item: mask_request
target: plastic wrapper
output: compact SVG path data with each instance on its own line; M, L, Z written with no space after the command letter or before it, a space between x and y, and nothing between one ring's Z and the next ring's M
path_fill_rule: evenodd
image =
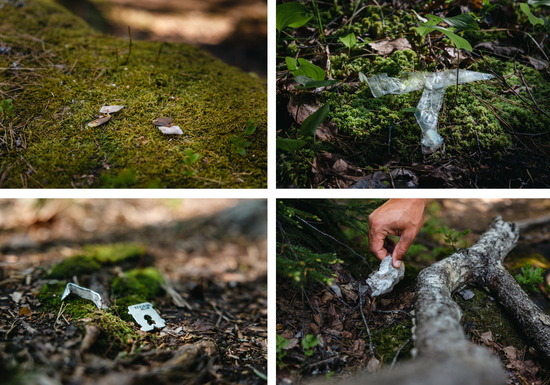
M367 81L374 97L379 97L389 94L402 94L417 90L424 89L422 96L418 105L415 114L416 119L422 130L422 149L424 153L430 153L435 151L443 144L443 139L437 132L438 113L441 108L446 87L456 84L457 78L456 69L433 73L417 73L405 72L398 78L393 78L389 77L384 73L368 78ZM459 70L458 84L462 84L474 81L492 79L493 75L466 70Z
M371 297L379 296L390 292L399 281L404 277L405 267L404 263L397 269L392 266L392 256L389 255L383 259L378 270L370 275L366 282L370 287L372 291Z

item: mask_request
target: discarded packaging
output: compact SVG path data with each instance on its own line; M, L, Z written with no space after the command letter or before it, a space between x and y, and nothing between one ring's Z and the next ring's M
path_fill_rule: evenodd
M124 106L120 106L115 105L111 106L105 106L101 107L100 112L101 113L108 114L115 113L124 108Z
M404 263L397 269L392 266L392 256L389 255L383 259L377 272L372 273L366 281L366 282L370 287L372 291L371 297L378 296L390 292L393 288L404 276L405 268Z
M86 288L84 288L72 283L68 283L62 295L61 300L63 300L71 293L75 294L84 299L90 300L94 302L96 306L100 309L104 309L108 308L104 304L100 295L96 292Z
M141 325L141 331L148 331L153 330L155 326L160 329L165 327L165 322L160 316L154 309L151 303L146 302L135 305L129 306L128 309L129 314L131 314L138 324ZM150 324L148 320L144 317L149 316L153 323Z
M165 134L175 134L182 135L183 133L179 126L158 126L159 130Z
M414 73L406 72L399 78L390 78L384 73L366 79L374 97L379 97L388 94L402 94L417 90L424 89L422 96L416 110L415 115L416 119L422 130L423 136L421 141L423 153L431 153L437 150L443 144L443 139L437 132L438 113L441 108L446 87L456 84L457 74L456 69L435 73ZM458 83L462 84L474 81L491 79L494 75L465 70L459 70Z
M93 128L99 126L107 122L111 119L111 115L107 115L103 117L102 117L91 122L86 125Z

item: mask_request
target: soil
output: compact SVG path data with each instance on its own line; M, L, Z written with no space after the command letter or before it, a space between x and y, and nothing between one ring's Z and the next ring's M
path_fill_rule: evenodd
M255 384L264 383L267 373L267 296L266 207L264 201L211 200L128 200L1 200L0 204L2 237L0 241L0 351L2 371L8 383L118 384L165 383L226 383ZM158 269L165 281L164 288L171 286L176 294L168 289L151 301L166 323L166 327L148 332L142 332L136 322L124 321L109 286L114 278L125 276L127 266L112 265L97 272L54 282L46 275L52 265L84 252L94 245L108 245L119 242L146 244L146 256L137 263ZM44 284L62 284L75 281L83 286L92 279L107 281L105 295L112 299L110 310L100 311L92 306L82 318L62 309L47 310L37 296ZM72 295L65 300L66 309L75 309L75 304L87 302Z

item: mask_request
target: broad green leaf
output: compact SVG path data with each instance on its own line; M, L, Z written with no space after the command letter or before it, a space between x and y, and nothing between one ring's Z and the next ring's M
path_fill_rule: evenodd
M546 6L550 6L550 0L528 0L528 4L530 4L534 6L544 5Z
M241 147L245 148L243 147L246 147L250 145L250 142L246 142L246 141L242 143L241 146Z
M287 56L285 59L286 64L289 71L293 71L297 69L298 65L298 63L294 58L290 57Z
M286 57L285 60L288 68L293 75L295 77L299 75L303 75L316 80L324 80L325 76L325 71L319 67L300 57L297 62L299 65L299 67L296 66L296 61L290 57Z
M356 45L356 38L354 34L355 33L351 33L346 36L341 36L339 39L345 46L351 49L352 48Z
M440 31L448 37L450 38L457 48L458 49L466 49L466 50L471 52L472 48L469 42L445 28L438 26L431 26L421 23L419 23L423 26L429 29L434 29Z
M300 133L303 137L314 136L317 128L326 118L330 110L329 102L322 106L314 113L304 120L300 129Z
M239 148L237 151L237 153L243 156L247 155L246 154L246 150L243 148Z
M293 153L303 147L307 144L307 142L303 140L287 139L281 138L277 138L276 141L276 146L277 148L288 152Z
M298 83L302 85L307 85L305 84L312 81L316 81L315 80L307 76L303 75L296 75L298 76L294 76L294 80Z
M298 28L302 26L310 20L312 16L309 11L307 7L299 3L285 3L277 6L276 9L276 28L280 31L288 26L292 28Z
M539 18L534 16L531 12L529 5L526 3L520 3L520 7L523 12L528 16L529 20L533 26L534 26L538 24L544 25L544 21L543 20Z
M313 88L322 87L326 87L331 86L338 83L338 81L334 80L322 80L324 81L309 80L302 86L296 86L295 88L299 90Z
M441 17L435 15L429 14L424 15L429 19L435 20L438 24L439 23L443 20Z
M429 27L434 26L437 24L437 21L432 19L433 20L429 20L425 23L420 22L421 26L419 27L415 27L415 28L422 37L426 36L429 33L434 29L430 29Z
M415 107L411 107L409 108L404 108L400 111L405 112L414 112L412 113L416 112L417 108Z
M359 78L360 82L367 82L367 78L368 79L366 75L361 72L359 72Z
M253 122L253 120L249 120L245 129L245 135L250 135L254 133L257 127Z
M450 26L462 30L480 30L479 26L473 17L469 14L461 14L456 16L447 18L442 18L442 21L446 22Z

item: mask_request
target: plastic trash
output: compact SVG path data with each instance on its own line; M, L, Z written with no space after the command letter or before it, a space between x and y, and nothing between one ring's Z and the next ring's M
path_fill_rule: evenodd
M405 267L404 263L397 269L392 266L392 256L389 255L383 259L378 270L370 275L366 282L370 287L372 291L371 297L378 296L390 292L397 283L404 277Z
M100 309L104 309L108 308L104 304L100 295L96 292L90 289L84 288L72 283L68 283L62 295L61 300L64 300L68 295L72 293L77 295L82 298L93 301L96 306Z
M160 328L165 328L165 321L160 316L154 309L151 303L146 302L134 305L128 307L128 313L132 315L136 322L141 325L141 331L149 331L154 329L155 327ZM144 318L149 315L150 321Z
M414 115L422 130L422 149L423 153L431 153L437 150L443 144L443 139L437 132L438 113L441 108L446 87L456 84L457 73L457 69L434 73L417 73L405 72L398 78L390 78L384 73L367 78L367 81L374 97L380 97L389 94L402 94L417 90L424 89L423 93ZM459 70L458 83L462 84L474 81L492 79L494 75L466 70Z

